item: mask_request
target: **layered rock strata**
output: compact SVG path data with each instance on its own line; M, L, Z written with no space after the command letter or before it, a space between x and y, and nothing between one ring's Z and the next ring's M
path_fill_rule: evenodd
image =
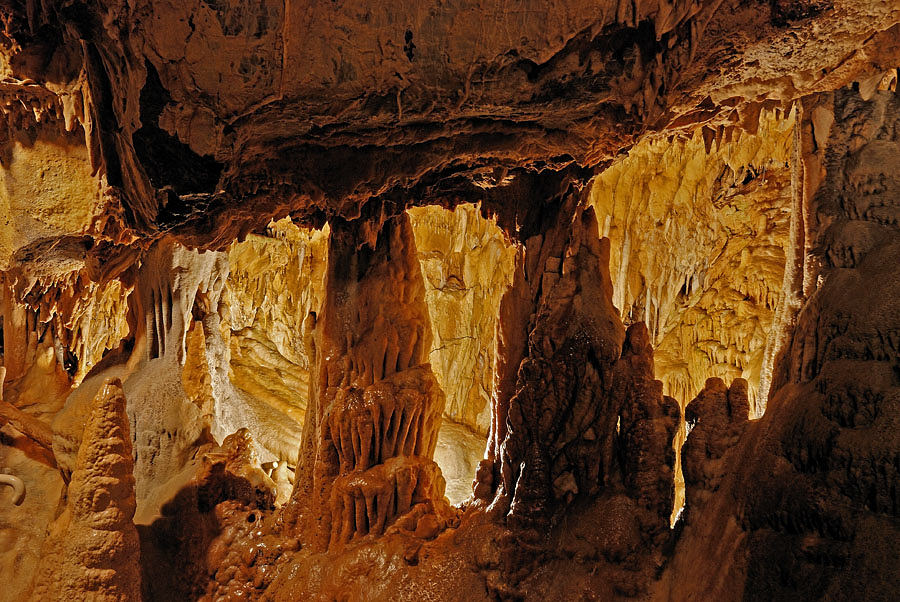
M402 197L440 203L457 177L491 186L503 172L566 165L600 166L647 131L713 128L752 120L762 101L789 102L800 95L834 89L862 73L868 79L897 59L898 10L893 0L746 4L740 0L606 2L590 7L578 0L528 1L515 11L499 0L429 7L371 1L358 5L287 6L271 1L249 9L239 2L162 3L91 2L77 10L49 3L13 3L4 8L2 110L9 133L3 136L6 158L39 140L65 140L65 152L35 152L38 166L53 160L72 164L71 171L94 177L76 212L59 205L56 194L40 195L47 232L125 241L130 234L155 238L171 232L188 244L220 247L291 212L306 224L318 226L334 215L348 220ZM46 175L48 191L73 183ZM14 221L27 223L27 212L17 201ZM485 24L478 36L471 36L470 23ZM101 258L111 249L99 247L90 253ZM11 250L28 241L14 240L5 245Z

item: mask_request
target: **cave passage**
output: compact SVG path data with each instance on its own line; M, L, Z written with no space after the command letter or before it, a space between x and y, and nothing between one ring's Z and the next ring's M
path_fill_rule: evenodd
M417 601L698 600L893 600L900 585L900 47L900 7L895 0L604 0L404 2L377 0L346 1L0 2L0 598L1 602L227 600Z

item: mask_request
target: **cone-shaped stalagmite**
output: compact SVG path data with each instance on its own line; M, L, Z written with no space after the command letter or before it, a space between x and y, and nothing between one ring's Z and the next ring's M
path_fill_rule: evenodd
M33 599L50 601L83 600L102 602L139 601L141 588L138 534L132 521L135 505L132 447L124 393L119 379L109 379L95 397L69 485L67 503L62 515L52 524L43 549L43 559L37 574Z
M669 449L679 413L676 405L661 394L661 385L653 379L652 351L645 325L636 323L626 333L611 300L612 287L608 270L609 241L600 238L593 209L575 209L578 195L574 194L561 207L556 226L527 241L518 279L501 304L501 316L511 316L501 327L497 374L517 368L515 390L498 388L488 460L478 474L489 479L487 463L499 464L499 481L493 507L509 514L517 523L532 524L549 520L559 507L579 496L594 496L603 490L623 486L649 510L663 517L671 506L673 453ZM480 497L489 493L483 484L475 484ZM525 356L518 360L511 355L517 348ZM516 337L525 338L527 345L516 344Z

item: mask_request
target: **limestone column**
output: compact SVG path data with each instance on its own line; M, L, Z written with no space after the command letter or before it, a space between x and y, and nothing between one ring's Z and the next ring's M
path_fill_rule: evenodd
M415 530L439 523L435 516L445 511L444 480L432 459L445 398L426 359L432 339L422 276L408 217L404 214L389 219L374 233L369 223L336 221L331 224L325 299L321 313L307 322L315 327L315 372L299 461L295 488L285 513L288 522L297 522L316 548L334 547L369 534L380 534L400 519L400 528Z

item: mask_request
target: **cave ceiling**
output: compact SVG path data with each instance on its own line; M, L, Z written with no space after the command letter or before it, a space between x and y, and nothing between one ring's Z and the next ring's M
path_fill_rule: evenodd
M892 0L708 1L579 2L574 0L507 2L480 0L435 3L371 2L38 2L4 2L3 94L8 128L27 132L35 149L43 139L53 141L72 156L83 143L108 203L105 219L70 220L100 239L119 242L171 232L188 244L217 247L287 214L316 227L331 217L380 217L412 204L486 200L502 205L505 195L489 190L523 173L570 168L568 177L583 181L643 136L664 135L705 125L715 131L756 121L761 107L787 106L795 97L877 77L898 62L898 7ZM66 133L81 130L85 141Z

